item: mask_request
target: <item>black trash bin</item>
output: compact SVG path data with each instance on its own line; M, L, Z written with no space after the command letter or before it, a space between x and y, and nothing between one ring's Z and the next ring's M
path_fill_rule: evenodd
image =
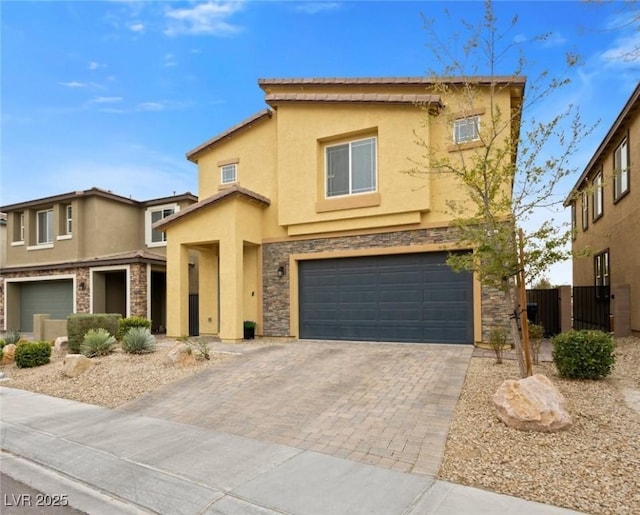
M530 322L535 323L539 322L538 321L537 319L538 307L537 303L528 303L527 306L527 318Z

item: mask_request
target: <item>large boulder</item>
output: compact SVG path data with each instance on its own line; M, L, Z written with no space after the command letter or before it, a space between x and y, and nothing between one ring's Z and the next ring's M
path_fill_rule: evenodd
M67 354L64 359L63 364L63 372L66 377L77 377L94 366L94 362L87 357L81 354Z
M164 364L176 366L183 366L194 365L196 361L193 350L189 345L182 343L178 343L171 348L166 355Z
M15 358L16 344L9 344L4 346L2 356L1 365L6 365L11 364L15 362Z
M566 401L564 397L545 375L539 374L519 380L505 380L493 396L493 401L497 411L497 417L509 427L522 430L545 432L555 432L569 428L571 424L571 418L566 409Z

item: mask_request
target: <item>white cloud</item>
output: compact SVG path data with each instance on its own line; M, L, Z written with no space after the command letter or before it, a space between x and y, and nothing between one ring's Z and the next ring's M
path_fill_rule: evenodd
M340 8L341 4L337 2L319 2L311 1L309 2L304 2L296 5L295 10L299 11L304 13L313 15L321 12L332 11Z
M157 111L166 110L167 104L164 100L159 102L144 102L137 105L138 109L142 111Z
M90 103L102 104L109 103L114 103L121 102L124 98L119 96L114 96L108 97L100 96L102 97L97 97L91 100Z
M98 61L90 61L88 64L87 69L92 70L92 71L101 68L105 67L105 65L97 62Z
M602 58L603 60L620 64L633 64L637 65L640 61L640 33L636 33L629 36L619 38L615 41L613 46L602 53Z
M164 66L167 67L173 67L177 65L174 54L170 53L166 53L164 57Z
M139 33L144 33L145 29L146 28L144 24L140 22L136 22L129 25L128 27L131 31Z
M87 83L83 83L76 81L71 81L67 82L60 82L57 84L70 88L83 88L88 86L88 84Z
M243 1L231 2L210 1L205 3L200 3L190 8L168 9L165 14L168 23L167 27L164 31L166 35L173 36L184 34L189 35L204 35L227 36L235 34L241 30L240 26L231 24L227 20L234 14L243 8Z

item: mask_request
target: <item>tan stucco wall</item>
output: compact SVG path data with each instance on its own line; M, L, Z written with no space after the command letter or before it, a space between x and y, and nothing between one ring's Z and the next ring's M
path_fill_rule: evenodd
M637 235L640 224L640 176L637 165L640 161L640 117L637 113L629 120L627 129L630 157L630 189L628 194L615 202L613 196L613 152L623 139L623 133L613 139L610 148L606 149L601 160L594 169L594 173L601 168L603 172L603 216L593 222L592 211L592 199L589 195L589 227L584 232L581 222L581 196L576 203L577 233L572 248L579 257L573 258L573 285L578 286L594 285L594 255L608 249L610 257L610 285L630 285L631 330L640 332L640 254L640 239Z

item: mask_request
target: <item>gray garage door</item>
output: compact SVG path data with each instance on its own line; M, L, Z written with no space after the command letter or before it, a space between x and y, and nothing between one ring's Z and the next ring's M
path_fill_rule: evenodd
M64 319L73 312L73 285L71 280L54 280L52 281L38 281L21 284L20 288L21 306L21 330L27 332L33 331L33 314L50 314L53 319Z
M318 339L447 343L473 343L473 295L472 274L468 272L455 273L446 264L447 253L442 252L304 261L299 263L300 334L302 338Z

